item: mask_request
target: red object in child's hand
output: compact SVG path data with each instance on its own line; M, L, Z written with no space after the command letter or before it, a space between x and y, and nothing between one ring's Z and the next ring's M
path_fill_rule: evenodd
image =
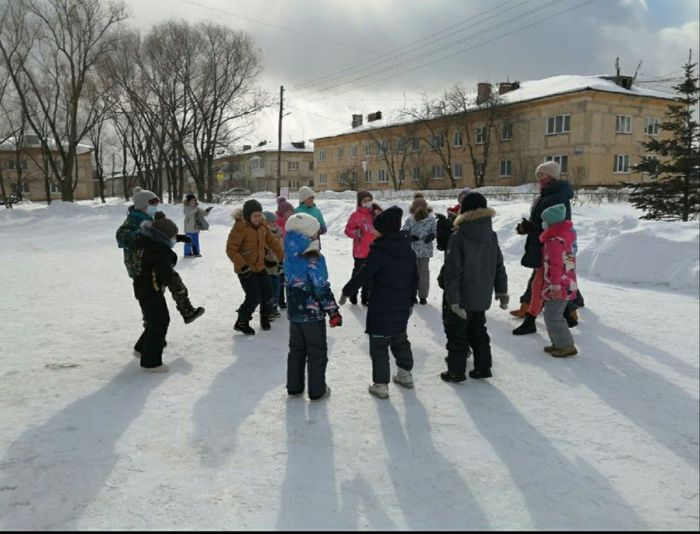
M329 319L329 323L331 327L332 328L340 326L342 326L342 317L339 313L335 313L335 314L330 316Z

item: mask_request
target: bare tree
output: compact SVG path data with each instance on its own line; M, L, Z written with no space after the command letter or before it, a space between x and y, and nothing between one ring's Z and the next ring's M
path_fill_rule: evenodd
M399 191L401 188L405 179L405 170L410 147L410 139L405 133L398 136L392 135L390 129L384 129L370 130L370 137L376 148L379 159L384 162L395 191Z

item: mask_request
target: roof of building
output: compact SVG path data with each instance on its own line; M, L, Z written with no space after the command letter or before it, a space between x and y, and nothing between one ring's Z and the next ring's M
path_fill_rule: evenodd
M277 143L266 143L265 145L259 146L253 146L245 150L237 150L218 157L217 158L234 156L251 155L262 152L278 152L278 147ZM281 152L314 153L313 142L309 141L304 141L302 142L294 142L282 143L281 148ZM304 147L300 147L303 142Z
M644 88L633 84L629 90L612 81L613 76L603 75L590 76L576 75L560 75L543 79L519 82L519 87L499 96L500 103L506 105L552 97L589 90L655 98L670 100L674 100L674 94ZM383 114L382 118L344 131L337 134L314 138L313 141L382 128L417 122L414 118L408 117L402 112L395 111ZM472 95L475 101L476 92ZM474 104L473 109L479 109Z
M38 148L41 146L36 135L25 135L24 142L24 148ZM16 150L16 137L10 137L0 144L0 151ZM80 143L77 146L77 153L80 155L94 151L94 146ZM55 149L56 145L55 141L49 140L48 144L50 148Z

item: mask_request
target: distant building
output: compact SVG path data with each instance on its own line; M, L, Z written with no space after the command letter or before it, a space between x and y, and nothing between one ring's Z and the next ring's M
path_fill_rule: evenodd
M3 181L6 193L21 194L22 198L26 200L39 201L46 200L45 167L40 140L34 135L25 135L19 153L15 139L10 139L0 145L0 177ZM79 144L77 148L77 184L74 191L74 200L94 199L92 153L93 147L87 145ZM49 180L50 196L52 200L60 200L62 195L58 181ZM58 151L53 149L54 154Z
M485 185L515 185L535 181L534 170L542 161L555 160L560 163L564 175L576 186L618 185L622 181L641 181L650 178L632 172L632 167L639 162L644 152L640 142L651 136L661 135L660 126L674 95L638 88L628 76L575 76L571 75L533 81L500 83L496 89L489 83L480 83L475 98L478 104L464 112L425 121L384 116L380 112L369 114L364 125L362 115L352 115L352 129L340 134L314 139L315 182L317 190L374 189L394 189L394 178L405 189L444 189L452 187L446 169L450 169L458 187L475 186L475 167L484 173ZM490 112L487 102L495 102L487 162L483 166L485 129ZM430 147L429 142L439 146L443 157Z

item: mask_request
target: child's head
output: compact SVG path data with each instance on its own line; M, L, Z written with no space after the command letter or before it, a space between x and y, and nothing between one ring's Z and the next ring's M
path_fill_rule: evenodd
M462 189L458 195L458 202L461 204L465 196L472 192L472 188L466 187Z
M244 220L254 226L258 226L262 221L263 217L262 212L263 210L260 202L254 199L250 199L245 202L243 206L243 216Z
M175 243L175 239L178 233L178 228L176 224L171 220L165 217L155 219L152 223L152 228L156 230L162 234L170 240L171 248Z
M413 198L415 199L420 198L424 198L424 194L421 192L415 192Z
M373 217L375 217L380 214L383 210L379 204L373 202L371 208Z
M464 196L461 202L461 212L462 214L469 211L475 211L473 210L483 209L487 207L487 201L485 197L481 194L477 192L473 191Z
M402 209L397 206L392 206L385 210L375 217L373 224L376 231L385 236L391 233L400 231L401 225L401 221L403 213Z
M357 207L372 208L373 200L371 193L365 190L361 190L357 192Z
M320 224L316 218L306 213L293 213L288 219L286 225L287 235L291 232L296 232L301 234L310 239L310 242L306 249L301 254L313 253L317 254L320 250L320 244L317 239L320 231Z
M304 204L308 207L313 206L315 197L315 192L311 188L306 186L302 186L299 190L299 203L300 205Z
M566 208L564 204L556 204L544 210L541 215L543 223L543 226L548 227L563 221L566 219Z
M196 197L194 194L190 193L185 196L185 203L188 204L196 204Z
M272 212L266 210L262 212L265 221L270 227L276 226L276 215Z
M160 202L160 200L156 194L148 190L138 188L134 188L134 192L132 197L134 209L142 211L152 216L154 215Z
M286 218L289 215L294 212L294 206L283 197L278 197L277 202L277 207L276 214L282 218Z
M416 221L420 221L428 217L429 213L433 210L428 205L426 201L423 197L418 197L413 200L409 211L414 217Z

